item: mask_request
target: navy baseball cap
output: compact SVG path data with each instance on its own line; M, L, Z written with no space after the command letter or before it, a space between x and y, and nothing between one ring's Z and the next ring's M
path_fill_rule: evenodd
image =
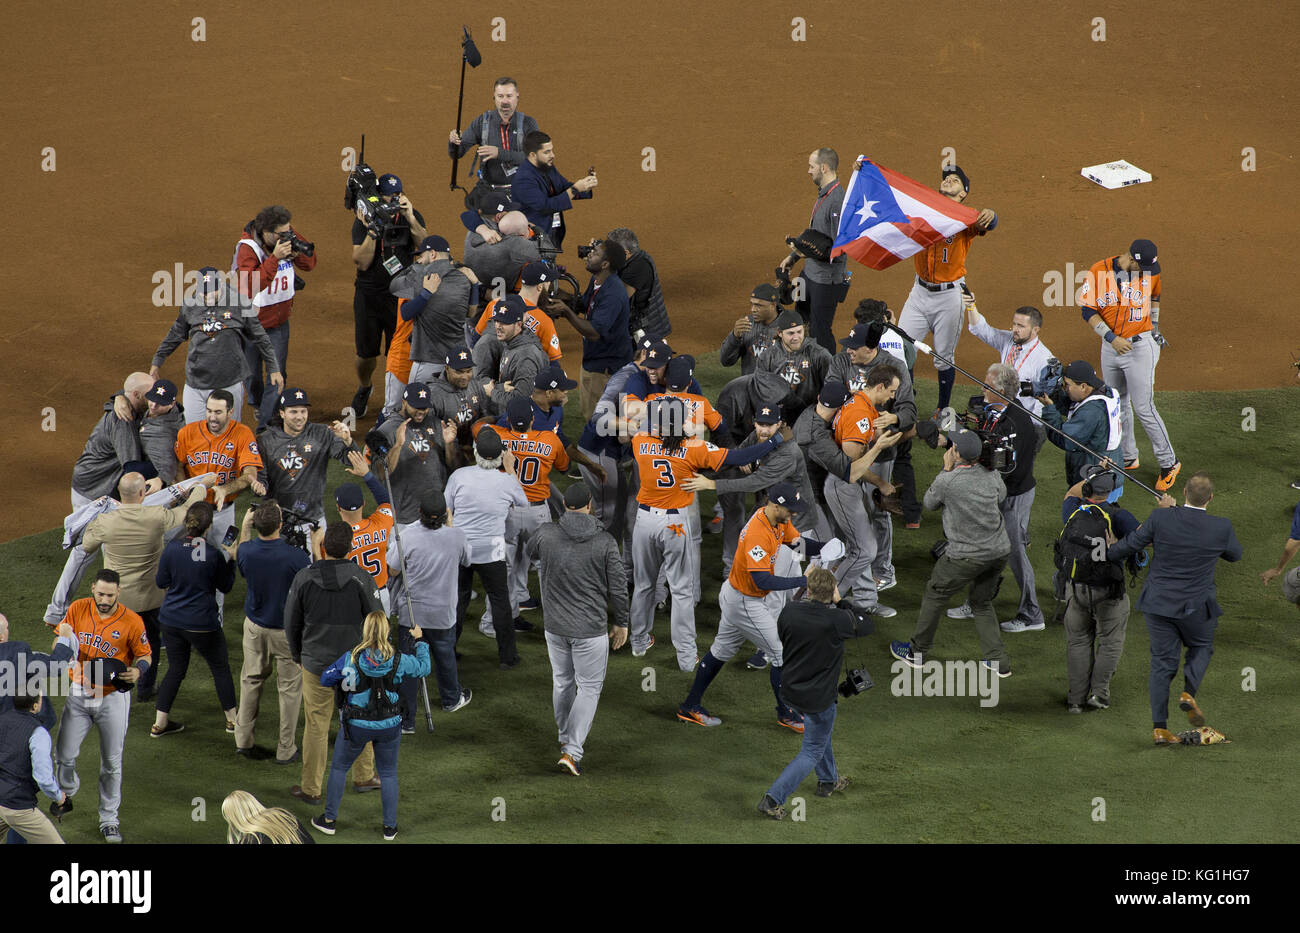
M683 354L672 358L666 364L664 380L665 384L670 390L681 391L688 388L693 378L695 360L692 356Z
M418 254L431 250L438 252L449 252L450 246L446 239L437 235L431 235L424 238L416 252Z
M836 380L828 380L824 384L818 396L818 402L823 406L834 409L840 408L847 400L851 394L846 384Z
M961 429L948 433L949 442L963 460L972 461L979 457L982 447L982 442L979 436L973 432L965 429Z
M161 406L171 405L175 400L177 395L177 387L170 380L159 379L152 385L147 397L149 401Z
M552 390L570 390L577 387L578 383L567 376L561 366L555 362L545 370L541 370L535 375L534 388L541 391Z
M847 349L856 349L864 347L874 348L878 347L883 328L880 322L872 322L868 324L858 323L852 328L846 337L839 342Z
M445 365L454 370L462 370L473 368L472 354L469 348L462 344L452 348L445 359Z
M442 515L447 511L445 496L441 490L434 489L424 494L420 500L419 505L420 513L424 516L432 518Z
M364 500L361 488L353 483L344 483L337 487L335 495L336 503L341 510L356 510L362 507Z
M515 396L509 401L506 407L506 418L511 427L517 431L526 431L532 426L534 412L531 399Z
M566 508L572 510L580 509L588 505L592 500L590 489L585 481L577 481L566 489L563 497Z
M1089 385L1095 388L1101 388L1103 382L1091 365L1084 360L1076 360L1067 365L1063 371L1063 375L1075 382Z
M803 512L809 507L809 503L802 499L797 489L793 484L786 482L776 484L768 490L768 501L782 506L793 512Z
M802 326L806 324L805 320L797 311L791 310L787 310L778 316L773 324L776 330L781 331L798 326Z
M478 433L475 439L475 448L478 455L486 460L492 460L501 456L504 448L499 434L489 426L484 426Z
M399 177L390 173L379 176L378 183L378 187L381 195L396 195L403 191L402 181Z
M672 352L668 345L661 340L648 339L649 345L646 349L646 354L642 364L647 368L654 369L665 366L672 357Z
M407 385L403 393L403 400L414 409L427 409L431 407L431 392L426 384L418 382L412 382Z
M516 294L511 294L498 303L492 315L492 322L510 325L522 322L527 307L523 298Z
M222 283L221 273L214 267L204 267L198 270L199 281L197 287L197 293L200 294L219 291Z
M751 293L751 298L774 303L779 302L779 293L775 286L767 283L763 283L755 287Z
M521 283L526 286L534 286L554 280L557 276L555 271L549 263L542 261L534 261L525 265L521 271Z
M753 417L753 423L758 424L774 424L780 422L783 418L782 406L778 405L765 405L758 408Z
M1137 239L1130 244L1129 252L1133 259L1137 261L1142 271L1157 274L1161 271L1158 261L1157 248L1152 241L1145 239Z
M306 392L300 388L294 387L292 388L286 388L282 393L279 400L279 407L282 409L290 407L310 407L311 403Z
M970 182L965 172L959 166L953 165L944 168L941 173L941 180L951 175L956 175L962 182L965 192L969 194L970 186Z

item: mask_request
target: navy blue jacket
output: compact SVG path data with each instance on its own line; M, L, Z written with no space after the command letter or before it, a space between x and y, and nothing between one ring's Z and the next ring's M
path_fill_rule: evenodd
M294 578L298 572L311 564L311 557L303 549L290 545L283 537L265 541L255 537L239 546L236 561L239 569L247 582L247 591L244 610L248 620L264 628L280 630L284 628L283 614L288 594Z
M61 665L65 665L74 659L76 652L65 644L57 644L50 654L33 650L27 643L19 641L8 641L0 644L0 671L11 671L24 685L35 672L42 682L42 692L48 692L45 681L62 675ZM46 697L36 718L48 729L52 729L56 718L53 704ZM0 714L13 708L12 696L0 692Z
M1176 618L1189 617L1217 618L1223 613L1218 603L1214 575L1219 558L1234 562L1240 560L1243 552L1229 520L1193 507L1157 508L1138 529L1107 549L1107 557L1111 560L1122 559L1152 544L1155 548L1145 583L1136 608L1145 613Z
M215 597L215 592L229 593L235 581L235 564L221 547L210 544L205 539L179 536L167 544L160 559L155 584L166 591L158 616L160 625L191 631L216 631L222 628ZM200 541L203 549L200 560L195 548Z
M583 338L583 370L611 374L631 361L635 352L635 346L629 330L630 300L622 280L615 274L611 274L599 288L595 288L594 278L590 281L582 296L582 303L589 321L601 337L597 342Z
M529 221L550 237L558 248L562 243L565 231L564 212L572 208L572 201L566 192L571 183L553 168L546 170L537 167L525 159L514 176L511 189L512 198L524 213ZM577 192L574 200L592 198L592 192ZM560 227L552 228L552 217L558 212L560 216Z

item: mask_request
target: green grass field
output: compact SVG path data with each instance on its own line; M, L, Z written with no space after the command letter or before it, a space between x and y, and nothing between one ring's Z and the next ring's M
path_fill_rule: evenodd
M888 639L910 636L941 516L927 512L919 532L896 526L894 558L901 584L885 596L900 612L851 652L864 657L878 687L840 705L834 744L840 768L855 784L841 797L817 799L812 777L801 786L805 820L773 823L756 816L753 805L798 748L800 736L777 726L766 672L747 672L740 657L714 682L705 702L725 723L712 731L682 724L672 715L692 677L676 670L662 614L655 624L662 643L641 660L623 650L613 657L580 780L560 774L544 639L539 631L519 638L524 664L509 674L497 671L495 645L470 625L461 640L463 682L474 689L473 704L456 714L433 713L437 728L402 740L400 824L403 842L1237 842L1293 842L1300 820L1294 777L1300 692L1300 614L1256 576L1277 560L1295 504L1294 392L1160 393L1159 404L1184 464L1183 477L1208 468L1218 489L1210 511L1230 517L1246 550L1243 562L1218 567L1219 599L1225 610L1200 698L1210 721L1234 741L1211 748L1153 748L1147 700L1148 642L1142 617L1133 613L1109 711L1067 716L1063 628L1004 636L1015 668L995 708L981 709L976 698L912 698L892 695ZM232 788L248 789L267 804L287 806L305 822L317 811L287 795L301 770L235 757L205 664L196 655L171 715L188 727L174 738L151 740L152 705L135 707L125 750L122 830L128 843L224 842L220 802ZM41 616L63 562L56 531L0 544L0 582L14 637L49 647ZM1063 454L1049 444L1040 456L1031 548L1044 610L1051 616L1051 541L1059 529ZM80 754L81 792L62 830L69 842L95 842L96 735L92 732ZM380 797L347 792L334 842L379 842ZM696 613L701 653L717 629L721 536L704 535L705 598ZM931 656L942 660L979 657L971 624L945 620ZM238 679L243 580L227 600L227 629L233 668ZM259 744L274 745L276 707L273 680L263 697ZM939 466L939 456L923 446L913 454L922 491ZM702 362L699 378L711 395L735 372ZM1018 592L1008 571L997 605L1001 619L1013 616ZM1121 503L1144 519L1149 497L1132 486ZM921 379L918 409L933 409L935 382ZM1140 430L1144 481L1154 479L1154 462ZM1256 430L1243 431L1243 408L1254 408ZM567 427L576 438L576 392ZM335 463L331 486L345 476ZM1182 725L1175 703L1170 725Z

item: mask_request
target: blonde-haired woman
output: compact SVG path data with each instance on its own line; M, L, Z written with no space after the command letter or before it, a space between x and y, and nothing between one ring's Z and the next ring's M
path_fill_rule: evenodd
M347 772L368 743L373 743L376 769L380 779L384 838L391 841L397 834L396 814L398 797L397 766L402 717L399 684L408 677L423 678L431 672L428 644L419 640L422 634L418 626L410 632L416 643L416 655L398 654L389 640L389 622L384 612L372 612L365 617L362 641L322 673L321 684L327 687L341 686L347 697L341 715L342 723L337 737L328 781L324 813L311 821L314 828L328 835L335 834L337 813L345 789Z
M222 802L222 814L228 825L228 844L313 844L314 840L293 815L283 808L266 808L254 795L242 790L234 790Z

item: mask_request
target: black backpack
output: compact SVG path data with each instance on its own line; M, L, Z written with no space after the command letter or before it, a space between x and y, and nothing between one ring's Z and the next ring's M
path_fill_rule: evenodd
M361 670L359 657L354 656L353 662L359 675L354 694L369 690L369 701L364 707L357 707L348 702L349 691L345 691L341 684L336 689L336 699L340 712L340 719L345 730L352 721L377 722L404 714L404 704L399 696L397 701L390 700L389 693L397 694L396 678L401 656L395 652L392 657L392 664L389 671L381 676L370 675Z
M1066 582L1109 589L1111 598L1118 598L1124 587L1124 570L1120 564L1103 559L1099 561L1093 558L1099 546L1104 551L1107 532L1113 533L1111 517L1108 511L1096 504L1083 503L1070 515L1054 545L1054 564L1061 578Z

